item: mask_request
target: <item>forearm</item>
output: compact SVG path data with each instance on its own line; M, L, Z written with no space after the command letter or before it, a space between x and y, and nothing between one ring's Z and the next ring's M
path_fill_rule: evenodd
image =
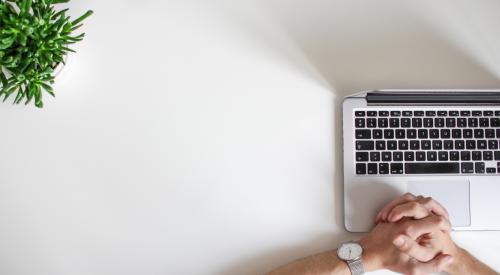
M475 258L465 250L461 248L458 248L458 251L453 262L446 270L446 272L452 275L472 274L483 275L498 275L498 273L486 265Z
M295 261L281 267L267 274L269 275L337 275L349 275L351 274L346 263L338 259L335 251L330 251L312 256Z

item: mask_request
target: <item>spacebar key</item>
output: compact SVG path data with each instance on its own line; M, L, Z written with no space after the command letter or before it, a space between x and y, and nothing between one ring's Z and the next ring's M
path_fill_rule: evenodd
M445 163L435 162L427 162L425 163L405 163L405 173L408 174L456 174L460 173L460 168L458 162L449 162Z

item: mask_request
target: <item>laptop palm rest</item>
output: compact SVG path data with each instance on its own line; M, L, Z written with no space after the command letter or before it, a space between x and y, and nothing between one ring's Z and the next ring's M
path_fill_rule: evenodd
M469 180L466 179L462 180L444 180L417 180L408 182L408 191L416 195L429 196L441 203L448 211L453 228L454 227L470 226L471 222L470 213L470 191Z

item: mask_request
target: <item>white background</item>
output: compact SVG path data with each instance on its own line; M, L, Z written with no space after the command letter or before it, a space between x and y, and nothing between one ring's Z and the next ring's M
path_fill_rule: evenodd
M500 1L453 1L211 0L141 0L75 0L68 5L75 16L90 8L96 11L83 28L88 34L57 79L55 100L45 96L45 108L41 110L27 105L0 104L0 274L5 275L260 274L296 258L333 248L340 242L358 237L343 230L342 209L340 102L345 95L364 89L385 88L500 88ZM487 263L499 270L500 232L464 232L452 234L455 240ZM499 218L498 211L492 212L492 218Z

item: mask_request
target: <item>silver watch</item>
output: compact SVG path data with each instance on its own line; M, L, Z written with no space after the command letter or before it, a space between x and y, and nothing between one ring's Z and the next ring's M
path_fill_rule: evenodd
M340 246L337 250L337 256L342 260L346 262L350 270L352 275L359 275L364 274L364 270L362 260L363 248L359 243L351 241L352 242L347 242L340 245Z

